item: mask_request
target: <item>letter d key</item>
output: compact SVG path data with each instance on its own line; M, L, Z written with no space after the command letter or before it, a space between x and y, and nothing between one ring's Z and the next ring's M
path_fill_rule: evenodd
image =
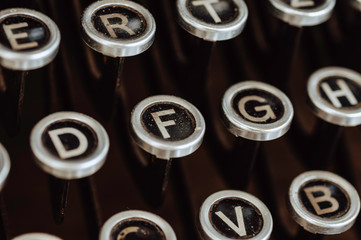
M49 174L51 186L53 210L55 221L60 224L63 220L66 205L69 182L68 180L89 177L100 169L105 162L109 147L109 141L108 136L104 128L94 119L80 113L72 112L58 112L48 116L43 119L33 128L30 139L33 153L35 157L35 161L40 168Z

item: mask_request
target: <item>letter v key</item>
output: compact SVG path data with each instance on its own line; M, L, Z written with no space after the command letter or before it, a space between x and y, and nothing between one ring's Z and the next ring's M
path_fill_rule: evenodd
M237 220L237 226L228 218L220 211L216 212L215 214L219 217L231 228L241 237L247 235L244 223L243 215L241 206L236 206L235 209Z

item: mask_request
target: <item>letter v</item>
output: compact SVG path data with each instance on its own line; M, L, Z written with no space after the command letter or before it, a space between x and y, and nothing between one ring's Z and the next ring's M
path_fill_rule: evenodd
M219 217L232 229L241 237L247 235L244 223L243 215L241 206L236 206L235 209L237 220L237 226L228 218L220 211L216 212L215 214Z

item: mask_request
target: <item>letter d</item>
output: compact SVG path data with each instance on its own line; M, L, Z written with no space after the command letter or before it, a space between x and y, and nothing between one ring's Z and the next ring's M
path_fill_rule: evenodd
M78 156L84 153L86 150L88 146L88 142L86 136L81 132L77 129L69 127L65 127L67 128L62 128L54 130L51 130L48 132L51 139L61 159L67 159L73 157ZM77 148L68 150L64 146L59 136L66 134L71 134L77 138L79 142L79 146Z

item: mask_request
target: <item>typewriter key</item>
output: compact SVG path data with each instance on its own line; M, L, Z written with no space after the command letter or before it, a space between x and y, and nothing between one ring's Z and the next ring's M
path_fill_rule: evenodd
M144 239L151 240L177 240L175 233L172 228L165 220L158 216L152 213L138 210L128 210L116 214L107 220L104 224L101 230L99 238L101 240L125 240L129 239L140 240Z
M353 70L339 67L328 67L317 70L309 78L307 86L308 102L315 115L319 118L318 124L313 134L313 144L310 146L315 148L311 151L307 151L313 153L312 160L314 166L318 168L327 166L334 158L335 152L341 142L344 127L349 127L356 126L361 124L361 115L360 111L361 105L361 75ZM317 144L317 147L315 144L320 142L326 142L329 144Z
M66 205L69 181L67 180L84 178L90 176L99 170L105 162L109 147L109 141L108 136L104 128L94 119L83 114L74 112L60 112L49 115L36 124L31 133L30 141L36 164L44 171L49 174L52 187L55 212L56 222L62 222Z
M334 173L323 171L309 171L301 174L294 179L289 189L288 198L288 203L289 211L293 219L303 228L307 231L313 234L321 234L328 235L339 234L348 230L355 222L360 210L360 201L358 193L353 186L344 179Z
M196 106L201 110L205 110L206 93L207 85L207 74L211 57L215 46L215 42L220 41L229 40L235 38L241 34L246 24L248 16L248 9L243 0L177 0L178 23L183 29L195 37L189 47L185 48L189 50L189 63L184 72L191 73L186 76L182 75L182 82L187 81L184 86L192 85L192 88L185 88L184 91Z
M178 21L182 28L191 34L199 38L212 42L232 39L240 34L245 26L248 15L247 7L243 0L177 0L178 17Z
M205 122L200 112L190 103L178 97L166 95L157 95L145 99L136 105L131 114L131 135L138 146L153 156L152 162L150 166L162 165L153 170L158 173L150 173L152 177L148 179L156 179L158 174L160 183L155 183L155 189L161 185L161 190L159 195L162 197L165 191L168 181L170 166L173 158L180 158L189 155L198 149L202 142L205 131Z
M293 116L293 109L292 104L286 95L276 88L268 84L255 81L244 81L236 84L230 87L225 93L222 100L222 117L225 125L230 133L231 133L239 139L235 148L235 155L228 160L222 159L222 164L226 171L231 170L234 174L224 174L230 178L233 176L245 186L249 179L261 142L262 141L268 141L276 139L284 135L289 130ZM242 161L234 161L240 157L242 155Z
M29 234L24 234L16 237L11 240L62 240L62 239L53 235L48 234L44 233L27 233Z
M96 79L93 91L95 95L98 95L99 109L105 111L105 115L109 115L112 112L115 90L119 86L124 58L127 57L138 55L147 50L152 44L154 40L156 25L154 18L148 10L135 2L123 0L106 0L94 2L84 12L81 21L81 31L84 42L92 49L102 55L98 56L100 65L101 73L100 79ZM106 108L110 105L110 109Z
M361 75L353 70L339 67L328 67L320 69L311 75L308 82L307 89L310 105L316 115L325 121L335 125L344 126L356 126L361 124L361 114L360 110L361 96Z
M257 198L250 194L245 192L233 190L225 190L214 193L205 200L200 208L198 220L198 229L201 237L205 240L241 239L264 240L269 239L273 228L273 222L271 214L267 207Z
M312 26L320 24L326 21L330 18L331 14L336 2L335 0L269 0L269 4L270 10L274 16L288 23L293 26L299 27L308 26Z
M50 18L39 12L33 10L20 8L13 8L0 11L0 86L0 96L1 108L4 112L2 115L5 119L6 128L15 131L19 123L24 96L25 84L25 79L28 71L41 68L51 62L55 57L58 51L60 40L60 33L57 26Z

